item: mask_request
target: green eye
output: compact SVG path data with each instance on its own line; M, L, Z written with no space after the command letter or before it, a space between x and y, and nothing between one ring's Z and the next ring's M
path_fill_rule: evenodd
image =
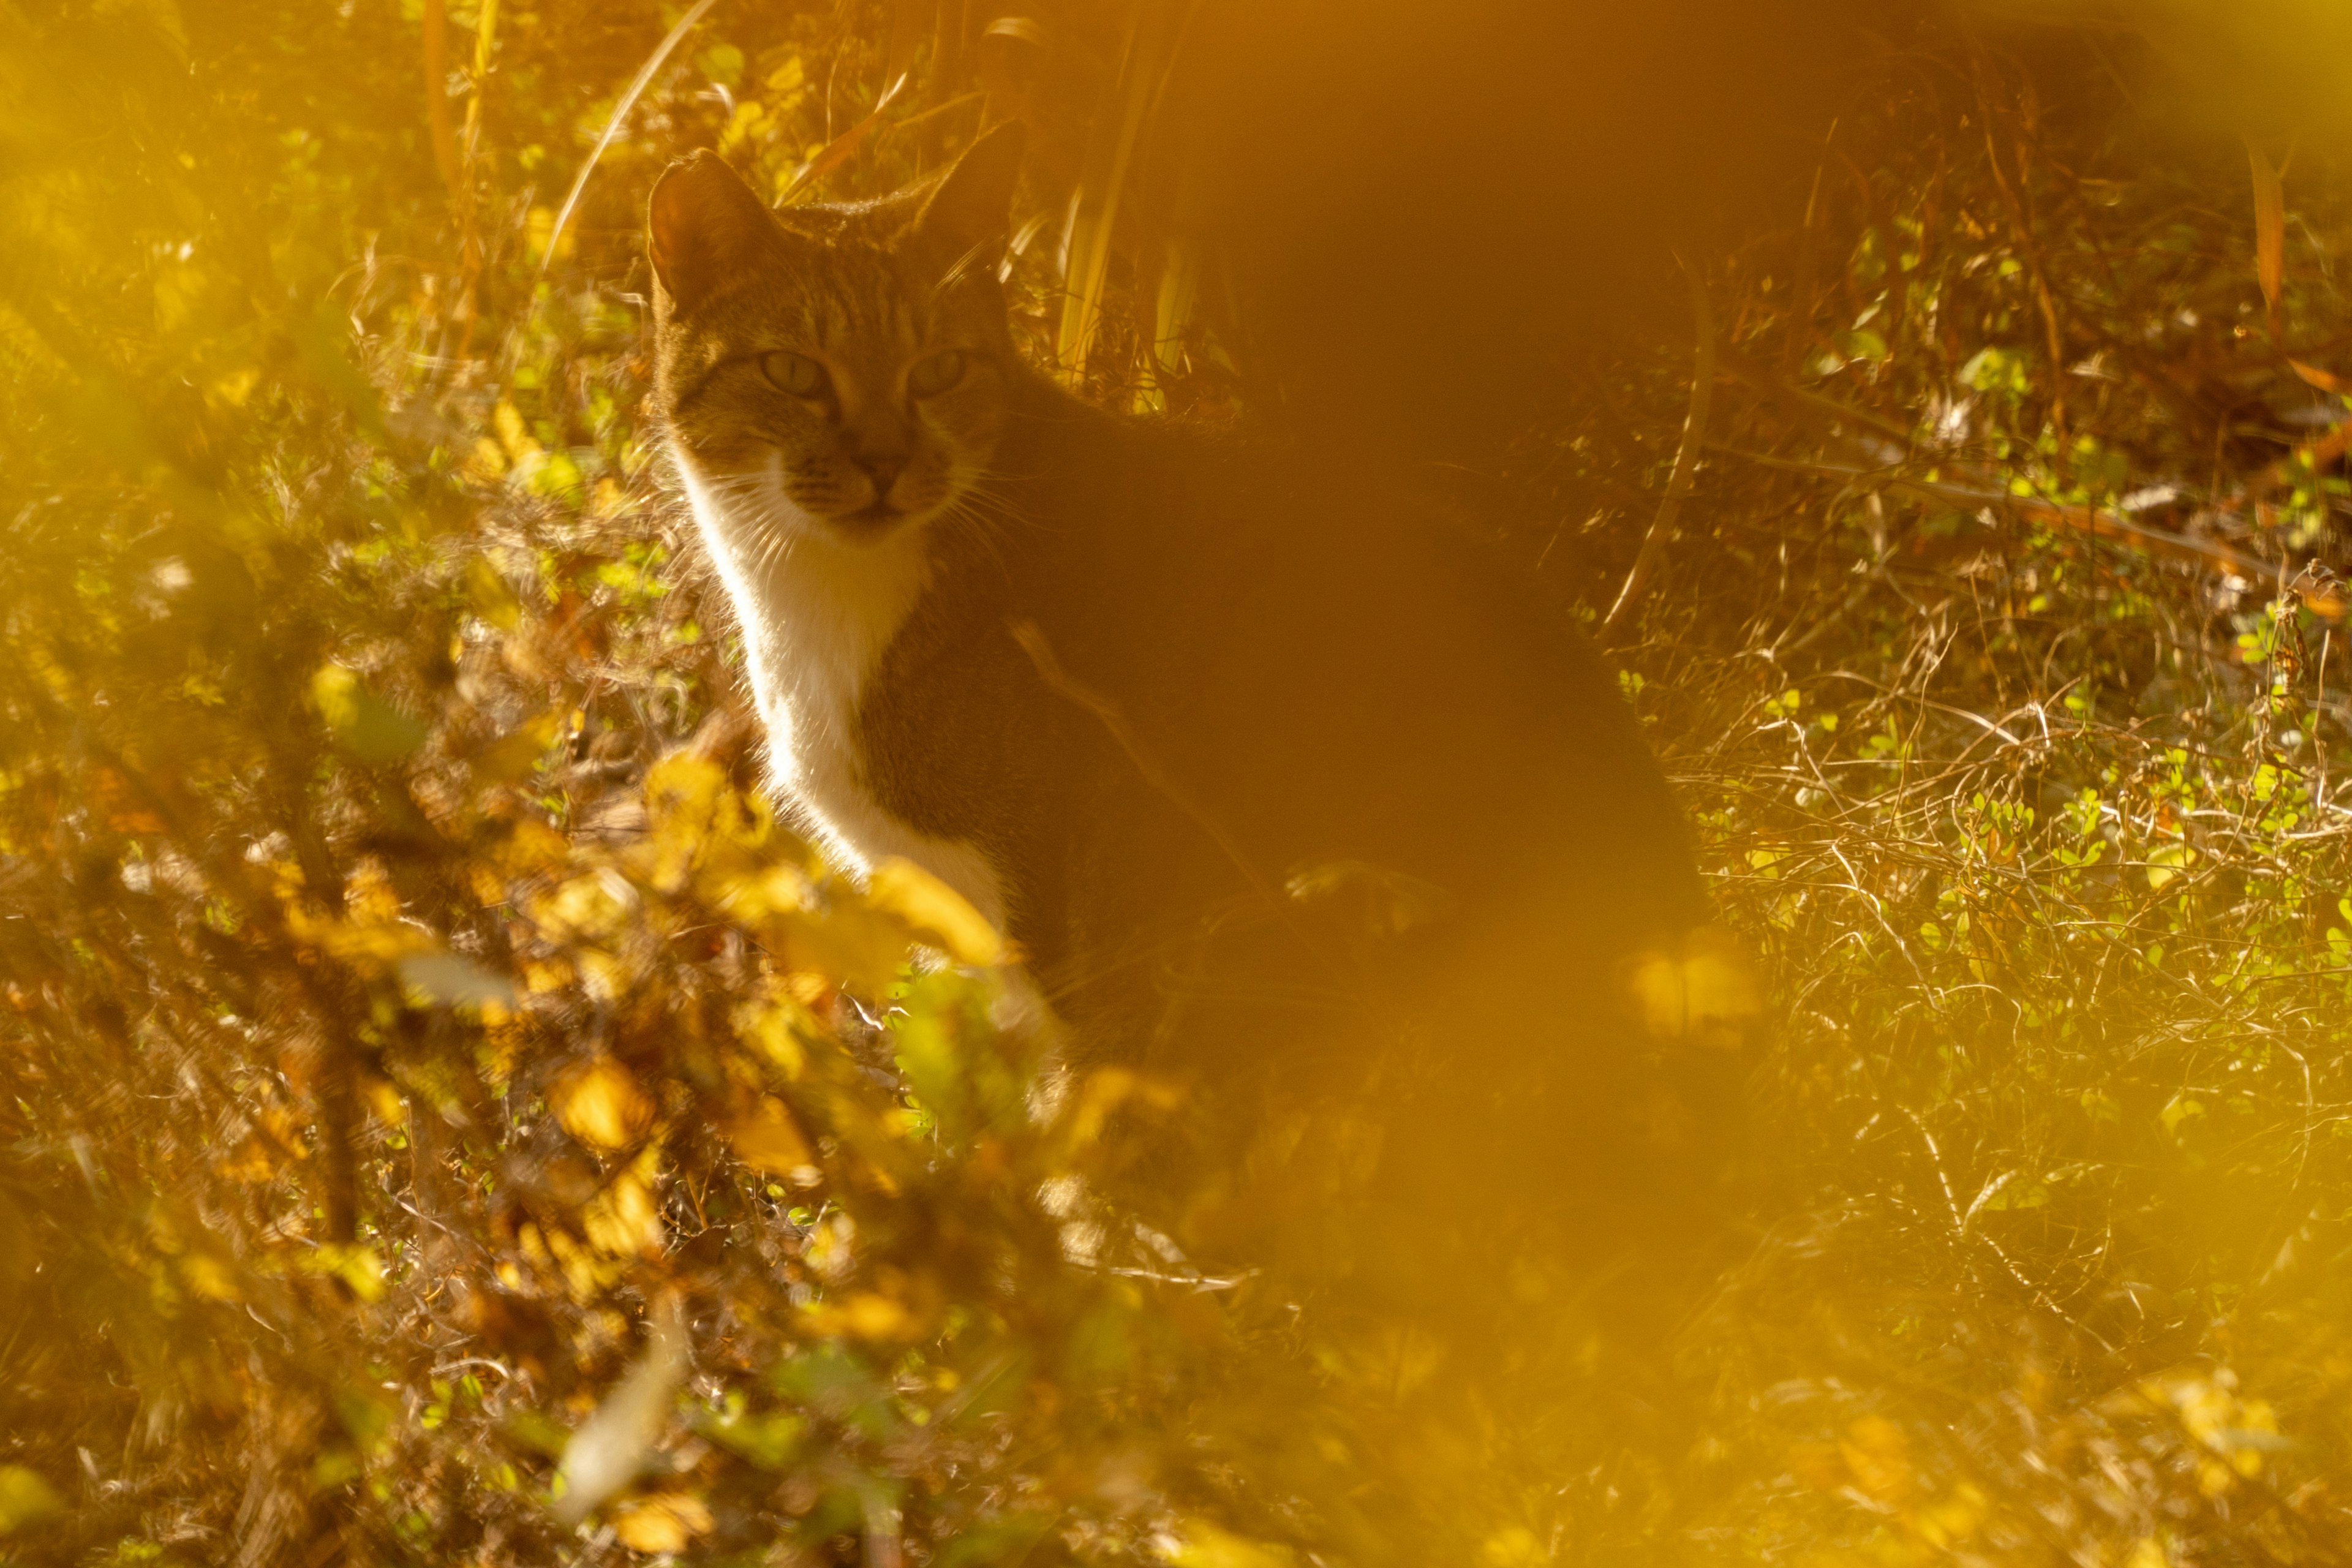
M776 351L763 355L761 362L762 373L771 383L780 389L796 397L812 398L823 395L828 388L829 378L824 365L809 356L787 351Z
M936 395L952 388L963 379L967 367L967 356L960 350L948 350L931 355L917 363L908 373L908 385L910 393L919 397Z

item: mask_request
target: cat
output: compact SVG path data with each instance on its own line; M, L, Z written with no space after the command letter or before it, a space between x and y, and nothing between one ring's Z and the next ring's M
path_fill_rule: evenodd
M1658 1068L1660 1046L1624 1003L1627 967L1688 943L1708 917L1680 811L1609 670L1447 510L1391 476L1093 406L1022 363L999 277L1024 136L1011 122L986 132L944 173L878 201L772 208L708 151L670 167L649 197L655 414L703 542L735 609L778 796L832 865L855 879L893 856L924 866L1011 937L1081 1051L1121 1058L1208 1087L1201 1138L1246 1138L1277 1103L1363 1106L1407 1185L1529 1143L1550 1154L1515 1174L1584 1199L1667 1188L1697 1134Z

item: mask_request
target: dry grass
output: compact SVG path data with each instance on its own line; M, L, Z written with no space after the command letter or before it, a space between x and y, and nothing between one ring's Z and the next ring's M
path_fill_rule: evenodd
M2341 402L2292 365L2338 366L2335 188L2306 153L2264 227L2242 148L2158 146L2070 56L1923 50L1856 84L1807 205L1703 271L1719 380L1694 400L1689 342L1624 342L1490 458L1488 479L1532 574L1593 620L1617 598L1697 415L1688 493L1611 649L1692 803L1723 910L1763 953L1774 999L1727 1266L1660 1351L1608 1339L1573 1277L1523 1281L1526 1332L1488 1357L1401 1323L1332 1322L1268 1289L1199 1279L1076 1195L1118 1173L1136 1128L1183 1113L1147 1081L1104 1072L1034 1116L1030 1044L995 1025L1001 973L902 969L910 942L972 942L917 886L863 896L827 882L747 795L730 654L635 425L635 195L667 149L711 142L782 192L845 135L837 181L877 189L965 132L964 70L1080 123L1091 99L898 17L714 12L654 77L543 267L555 207L666 26L562 7L499 13L192 17L188 31L10 19L20 147L0 200L30 247L0 260L9 550L0 585L0 1563L1024 1563L2063 1562L2127 1565L2336 1561L2347 1533L2345 1007L2352 929L2336 592ZM1127 115L1104 115L1066 260L1048 222L1015 267L1034 348L1108 397L1221 408L1250 388L1189 255L1115 245ZM1148 116L1157 25L1087 12L1102 100ZM436 16L445 61L495 60L435 145L413 85ZM602 1472L646 1464L573 1528Z

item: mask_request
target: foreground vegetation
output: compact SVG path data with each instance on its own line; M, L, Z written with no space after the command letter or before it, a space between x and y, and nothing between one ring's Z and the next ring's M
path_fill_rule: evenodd
M1487 460L1508 550L1601 633L1694 810L1722 910L1762 956L1772 1000L1720 1276L1652 1343L1603 1332L1605 1278L1513 1280L1526 1331L1492 1361L1414 1325L1320 1316L1265 1279L1212 1276L1083 1198L1185 1105L1176 1086L1109 1068L1044 1093L992 934L920 879L835 884L757 801L728 635L637 424L636 200L670 151L712 143L775 188L882 189L971 130L939 48L855 7L826 20L754 6L636 18L425 4L417 13L0 14L6 103L0 350L9 542L0 592L0 1563L1168 1562L1214 1568L1311 1562L2333 1562L2352 1546L2344 1013L2352 953L2337 637L2343 207L2308 151L2150 141L2076 54L2014 56L1945 39L1875 67L1773 229L1706 266L1699 400L1686 336L1616 343ZM1107 397L1210 409L1246 396L1246 373L1178 265L1138 266L1083 202L1067 246L1026 246L1012 276L1034 350ZM1687 494L1623 614L1605 621L1679 468ZM420 54L465 89L421 101Z

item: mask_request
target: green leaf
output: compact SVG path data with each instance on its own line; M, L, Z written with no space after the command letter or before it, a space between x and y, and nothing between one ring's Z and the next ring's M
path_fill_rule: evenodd
M399 710L367 690L355 672L339 664L326 664L312 677L312 701L338 743L361 761L380 766L402 762L422 745L428 731L419 720Z
M475 556L466 563L466 584L468 595L477 615L494 626L505 631L516 630L520 621L521 603L494 563L483 556Z

